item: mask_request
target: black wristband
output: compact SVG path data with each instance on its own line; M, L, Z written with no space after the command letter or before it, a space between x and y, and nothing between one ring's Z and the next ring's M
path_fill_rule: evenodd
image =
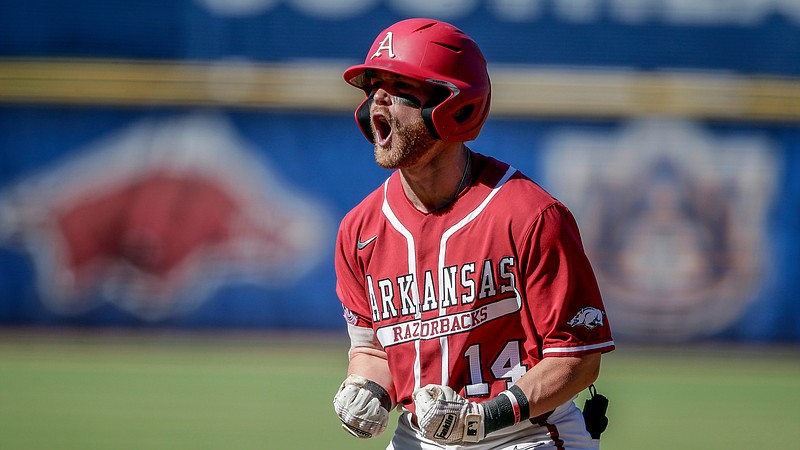
M501 394L494 398L483 403L484 411L484 431L485 435L497 430L510 426L514 424L514 413L512 403L506 396Z
M379 400L382 407L388 411L391 411L392 402L391 398L388 392L380 385L372 381L368 380L364 387L367 390L374 394Z
M522 389L515 385L507 390L516 398L517 403L519 406L520 416L520 420L526 420L530 418L530 406L529 401L527 397L522 390Z
M492 432L515 424L530 417L530 406L527 398L520 388L516 386L512 386L509 390L503 392L496 397L488 401L483 403L484 411L484 430L486 435Z

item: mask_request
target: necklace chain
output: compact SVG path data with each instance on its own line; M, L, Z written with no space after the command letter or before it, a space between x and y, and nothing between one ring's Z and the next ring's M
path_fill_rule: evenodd
M448 207L453 204L462 190L468 185L471 178L471 168L472 158L471 151L465 148L467 159L459 184L451 198L445 203L431 212L439 211Z
M472 160L471 153L467 148L466 150L467 158L460 182L450 202L454 201L461 191L463 189L466 187L466 183L468 180L468 175L471 171L471 164Z

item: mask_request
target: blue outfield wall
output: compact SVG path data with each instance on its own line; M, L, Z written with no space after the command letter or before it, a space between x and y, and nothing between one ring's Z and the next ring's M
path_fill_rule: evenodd
M169 110L101 110L7 107L0 110L2 145L2 184L0 188L0 323L8 325L95 325L336 329L344 327L334 289L332 256L336 227L343 214L389 175L374 164L370 149L349 115ZM472 149L510 162L562 199L578 217L587 249L596 267L613 322L621 338L693 339L710 336L731 339L800 341L800 308L795 298L799 285L800 128L792 126L741 125L660 119L592 121L491 119Z

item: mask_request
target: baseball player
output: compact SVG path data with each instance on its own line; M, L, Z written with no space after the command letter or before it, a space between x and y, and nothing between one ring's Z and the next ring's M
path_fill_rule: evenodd
M464 143L476 139L489 113L491 87L485 60L477 44L458 28L435 19L408 19L392 25L377 36L363 63L346 69L344 79L367 94L355 114L358 126L373 145L376 163L393 171L388 179L343 218L337 238L335 262L337 288L351 340L348 374L332 402L345 430L362 439L377 436L385 430L393 407L401 412L395 434L387 449L590 449L600 445L587 432L583 416L572 400L597 379L602 354L615 348L593 271L583 249L576 223L566 207L512 166L469 149Z

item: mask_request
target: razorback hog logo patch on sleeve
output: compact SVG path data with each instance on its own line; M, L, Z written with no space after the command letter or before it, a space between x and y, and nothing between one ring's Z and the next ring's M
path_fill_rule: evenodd
M592 307L584 307L567 323L573 327L582 326L588 329L592 329L603 325L603 317L604 313L600 309Z

